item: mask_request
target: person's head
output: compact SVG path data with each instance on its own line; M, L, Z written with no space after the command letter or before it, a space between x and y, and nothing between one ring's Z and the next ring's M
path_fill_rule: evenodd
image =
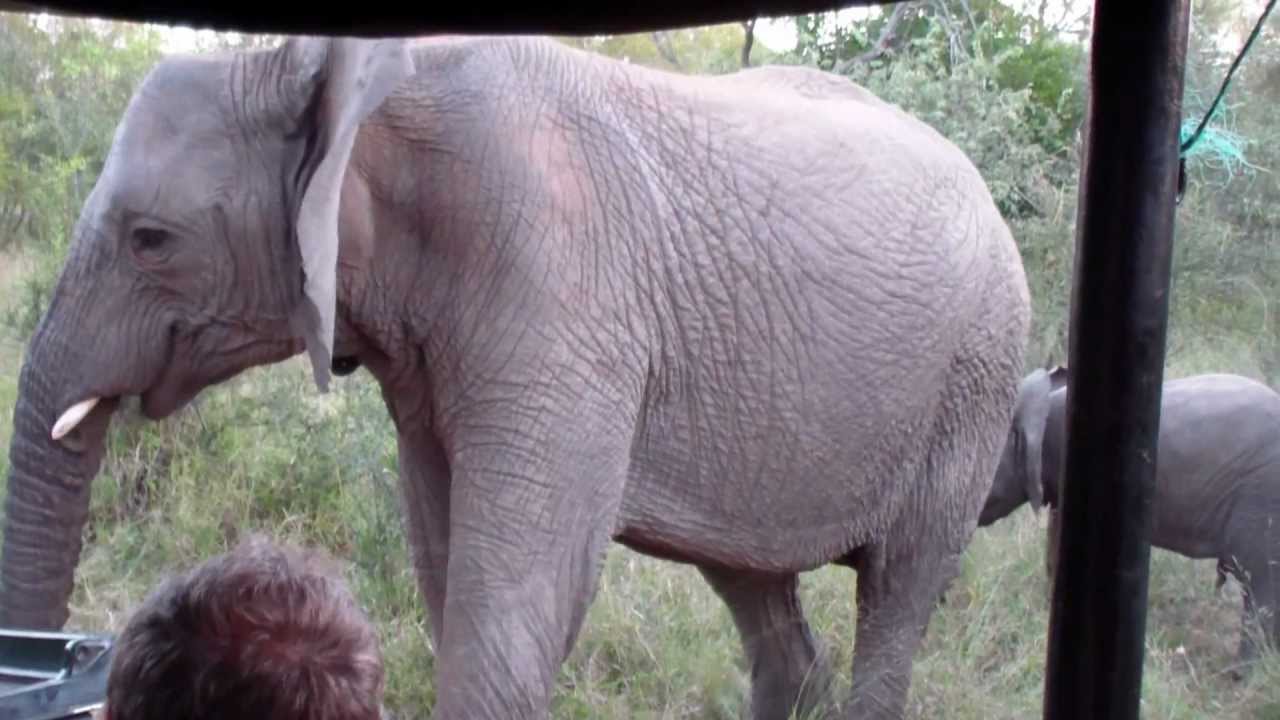
M376 633L335 569L321 555L254 538L162 584L141 604L117 639L107 689L105 720L219 720L249 718L264 720L379 720L384 674Z

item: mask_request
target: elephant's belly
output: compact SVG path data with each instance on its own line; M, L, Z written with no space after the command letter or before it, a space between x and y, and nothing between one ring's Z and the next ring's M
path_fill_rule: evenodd
M625 543L664 556L762 570L796 571L823 565L884 534L908 501L921 523L948 483L972 483L972 468L965 462L964 478L927 477L923 469L942 417L969 423L989 413L948 394L966 390L990 397L990 383L1014 385L1016 369L1003 362L1017 338L987 340L989 329L974 333L968 321L991 297L974 275L962 284L955 268L966 266L973 251L897 247L907 269L852 263L849 255L882 253L883 237L857 233L827 245L801 242L801 228L790 228L789 258L767 271L763 262L746 255L734 258L759 273L732 283L732 273L706 272L695 285L697 302L673 305L660 322L662 344L647 381L640 434L634 443L618 535ZM982 318L1000 329L1009 325L996 311ZM961 359L973 365L957 372Z
M618 540L634 549L668 559L771 571L799 571L826 564L880 534L898 510L911 484L920 480L929 423L923 415L859 416L854 402L833 400L808 416L787 413L715 412L714 403L704 399L701 404L704 414L691 417L687 407L653 416L636 446L619 524Z
M1166 501L1162 507L1161 498L1157 497L1155 515L1152 526L1151 542L1153 546L1193 559L1218 558L1223 548L1223 529L1227 520L1226 514L1231 511L1229 507L1219 508L1212 498L1201 498L1198 506L1183 506Z
M1157 487L1153 510L1151 542L1155 547L1194 559L1217 558L1228 551L1230 530L1255 513L1266 513L1269 504L1280 510L1280 504L1268 501L1268 495L1275 494L1268 486L1275 474L1266 463L1253 463L1259 453L1227 446L1226 452L1245 460L1244 471L1228 465L1197 472L1196 457L1182 457L1173 441L1167 447L1162 446L1157 468ZM1201 450L1196 454L1201 458L1206 457L1208 451Z

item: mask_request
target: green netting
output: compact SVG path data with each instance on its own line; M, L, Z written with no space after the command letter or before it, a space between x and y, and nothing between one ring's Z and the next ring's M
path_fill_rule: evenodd
M1234 74L1258 37L1267 18L1277 4L1277 0L1269 0L1243 47L1229 68L1216 96L1201 121L1195 124L1184 122L1181 131L1181 154L1184 159L1189 159L1198 155L1216 159L1229 167L1236 162L1249 166L1244 160L1241 137L1227 131L1208 127L1209 123L1218 113L1220 104L1227 92Z
M1188 162L1193 161L1231 174L1243 169L1258 169L1247 161L1245 150L1249 140L1229 129L1222 127L1206 126L1202 128L1199 135L1195 136L1197 125L1196 121L1188 120L1182 124L1180 140L1185 148L1182 155ZM1187 144L1194 137L1195 142Z

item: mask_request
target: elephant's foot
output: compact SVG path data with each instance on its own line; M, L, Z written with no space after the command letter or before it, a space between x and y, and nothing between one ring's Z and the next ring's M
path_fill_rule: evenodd
M1251 675L1253 667L1259 660L1265 647L1273 641L1268 638L1278 636L1280 628L1270 608L1256 604L1253 599L1258 592L1257 587L1248 582L1247 577L1241 580L1244 584L1243 608L1240 638L1235 664L1228 672L1228 676L1235 682L1242 682ZM1280 649L1280 641L1275 644ZM1264 592L1270 588L1263 587Z
M774 668L763 665L752 664L752 691L745 716L754 720L835 720L840 715L840 705L832 690L833 676L828 656L824 649L818 648L816 658L803 670L797 667L779 671L773 675Z
M832 710L830 689L831 673L825 656L811 632L803 613L798 596L798 577L794 575L758 575L702 567L702 573L715 591L728 605L741 638L751 669L751 697L748 717L754 720L819 720L830 716Z
M1247 626L1242 633L1234 665L1226 672L1232 682L1241 683L1248 679L1259 656L1258 648L1251 633L1255 631Z
M1229 679L1234 683L1242 683L1251 676L1252 663L1239 659L1235 666L1229 669L1227 674Z

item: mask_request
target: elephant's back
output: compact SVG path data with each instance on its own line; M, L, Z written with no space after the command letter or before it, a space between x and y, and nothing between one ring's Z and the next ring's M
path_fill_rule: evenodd
M1208 373L1170 380L1164 384L1162 392L1162 411L1161 440L1167 439L1176 446L1194 447L1198 450L1227 444L1280 445L1280 395L1265 384L1247 377L1224 373Z
M695 235L707 236L731 251L730 236L744 222L772 235L814 277L855 265L897 275L900 280L983 288L1026 283L1015 243L979 171L958 147L926 123L843 78L809 68L768 66L720 76L687 76L624 63L544 38L480 36L426 40L415 47L414 113L425 103L436 109L431 122L456 120L452 130L472 146L527 165L561 161L584 175L582 184L607 189L606 195L580 198L587 205L609 206L603 215L624 210L653 218L628 237L593 237L591 243L638 243L635 253L687 253ZM531 127L554 128L556 153L548 153L547 133L530 132Z
M1191 557L1213 557L1221 550L1222 532L1235 514L1252 512L1263 498L1280 498L1280 396L1263 383L1238 375L1212 373L1170 380L1163 387L1162 412L1158 452L1158 478L1153 543Z
M684 102L706 115L689 134L706 137L704 163L726 167L725 180L760 194L744 198L745 212L773 232L791 218L808 218L793 227L798 253L810 253L814 268L830 268L834 285L838 267L848 278L857 278L855 267L893 277L894 282L929 286L941 310L957 322L956 312L975 305L977 295L1003 294L1008 313L1017 313L1021 295L1029 295L1018 249L981 173L968 156L954 143L924 121L844 78L809 68L764 67L725 76L681 78Z

